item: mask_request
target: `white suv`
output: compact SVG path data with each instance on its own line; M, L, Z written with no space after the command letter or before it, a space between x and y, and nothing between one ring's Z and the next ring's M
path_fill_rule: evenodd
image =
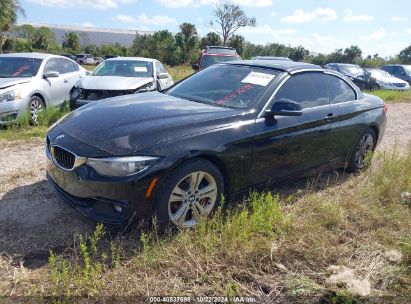
M95 61L92 55L90 54L77 54L76 57L76 61L78 64L85 65L94 65L95 63Z

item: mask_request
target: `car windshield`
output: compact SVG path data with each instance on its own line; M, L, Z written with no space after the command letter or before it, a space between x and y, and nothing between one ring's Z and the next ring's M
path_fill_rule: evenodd
M133 77L153 77L153 66L151 62L144 61L130 60L106 60L94 71L93 76L110 76Z
M383 70L372 70L371 74L373 75L371 76L378 77L392 77L392 75L387 72Z
M342 73L354 75L358 74L362 74L363 72L363 71L360 67L353 65L340 65L340 70Z
M0 58L0 78L9 78L28 77L32 77L36 75L38 71L42 61L42 59L29 58L11 57Z
M232 61L239 60L239 58L235 56L217 56L214 55L210 56L204 56L203 59L202 67L203 69L208 67L212 65L217 63L222 62Z
M280 72L275 70L247 66L229 65L215 65L188 78L166 92L169 95L193 101L225 107L236 108L246 108L251 106L257 102Z

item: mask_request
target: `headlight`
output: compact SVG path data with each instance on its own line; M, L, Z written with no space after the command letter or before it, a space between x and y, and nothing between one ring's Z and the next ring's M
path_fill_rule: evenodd
M135 93L143 92L152 90L153 88L154 90L155 85L153 81L151 82L150 82L138 88Z
M120 177L132 175L144 171L158 159L157 157L141 156L136 156L132 157L123 157L101 158L88 158L85 163L92 168L98 173L105 176L113 176Z
M70 98L73 100L75 100L82 96L83 95L83 91L82 89L78 87L74 87L74 88L71 92Z
M8 102L18 100L22 99L21 98L21 91L19 90L13 90L4 93L0 95L0 103L3 102Z

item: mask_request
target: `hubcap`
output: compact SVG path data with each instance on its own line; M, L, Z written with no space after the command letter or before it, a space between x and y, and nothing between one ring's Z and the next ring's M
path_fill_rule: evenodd
M197 171L186 176L181 179L174 188L169 198L168 207L169 216L172 222L178 227L183 228L187 228L195 226L199 222L201 218L208 216L212 210L217 200L217 184L214 178L208 173L201 171Z
M35 124L39 123L38 122L38 117L40 113L43 109L43 105L41 101L37 99L33 99L31 102L30 107L30 115L31 121Z
M374 140L371 134L367 133L361 139L357 148L355 158L355 162L358 169L362 169L364 166L364 161L366 156L369 152L373 151L374 145Z

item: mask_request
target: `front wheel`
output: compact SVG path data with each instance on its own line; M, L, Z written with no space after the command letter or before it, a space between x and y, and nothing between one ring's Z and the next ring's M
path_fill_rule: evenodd
M356 172L361 170L365 167L366 163L366 159L368 155L374 151L376 145L376 141L377 137L375 132L373 129L369 128L362 134L354 149L347 167L347 171Z
M36 96L32 96L29 101L30 121L31 124L34 125L38 125L39 121L38 122L39 115L44 109L44 105L43 101L40 97Z
M208 217L216 208L220 201L223 190L223 178L217 167L209 161L201 159L195 159L185 163L172 172L170 176L166 179L159 190L159 194L155 202L155 213L158 225L161 229L169 227L188 228L194 227L199 223L201 219Z

